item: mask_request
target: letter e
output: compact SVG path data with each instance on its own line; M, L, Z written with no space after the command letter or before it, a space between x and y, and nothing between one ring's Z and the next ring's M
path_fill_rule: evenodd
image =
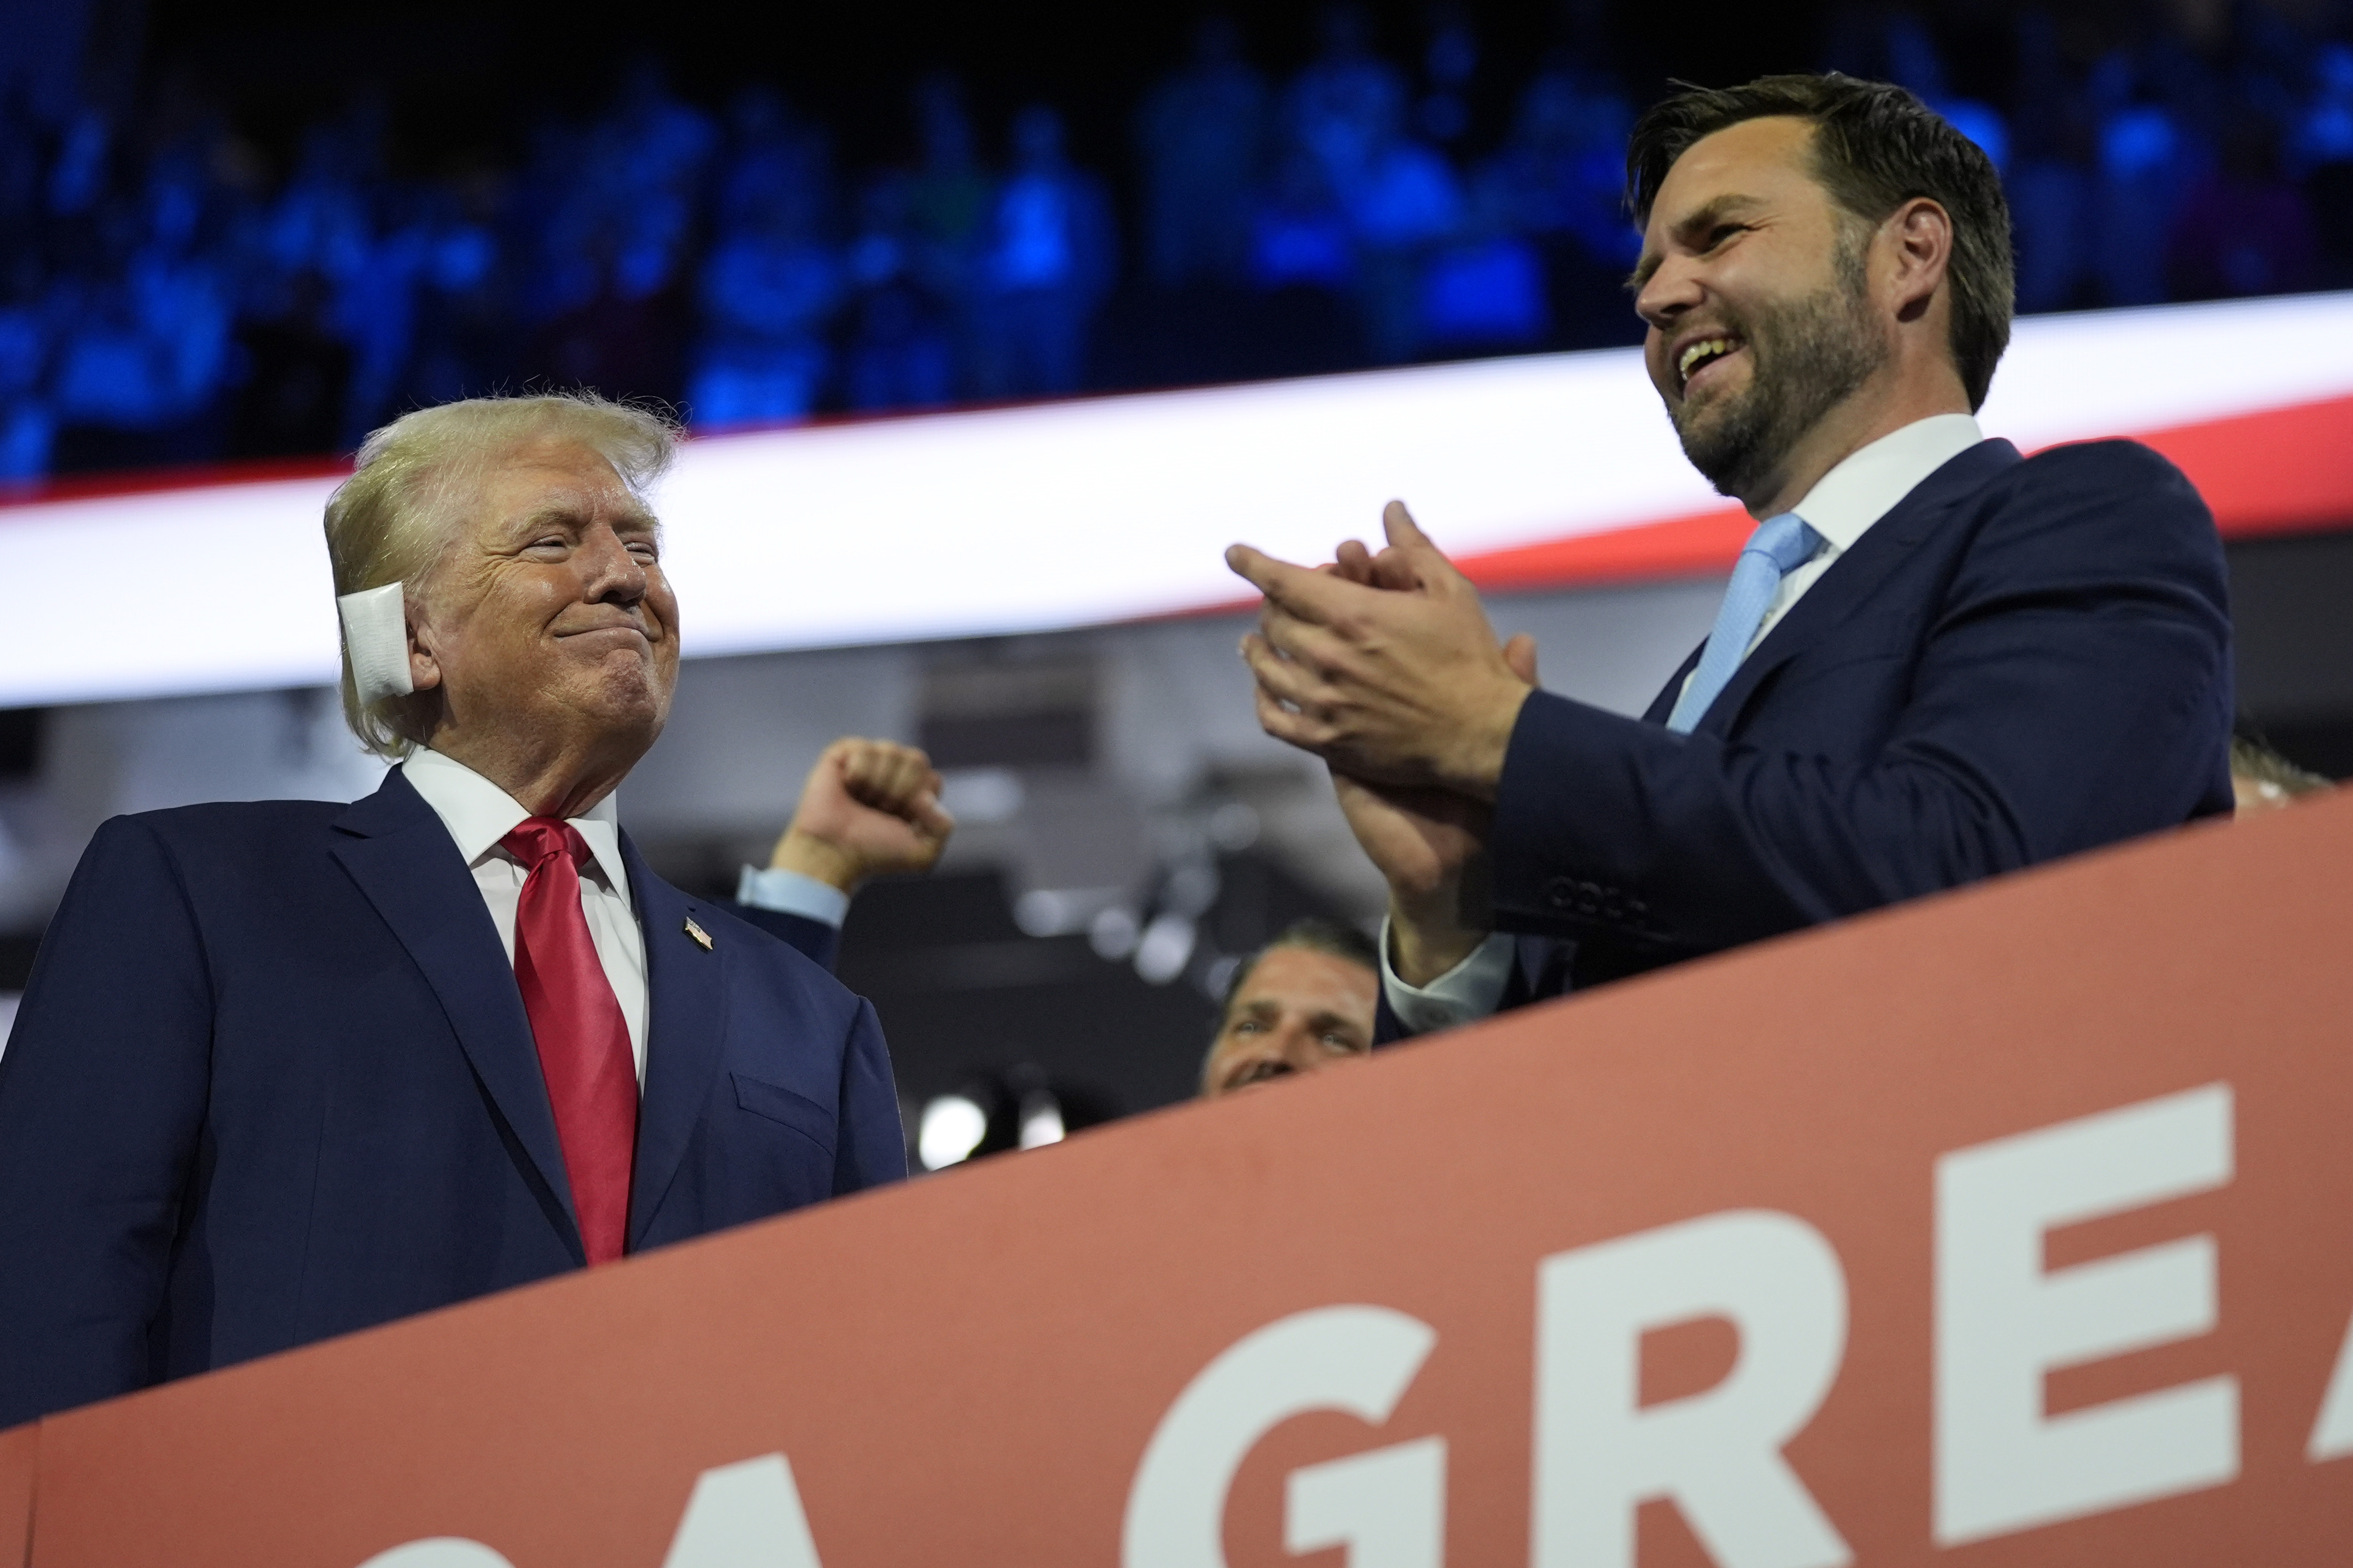
M1934 1531L1937 1545L1957 1545L2231 1481L2239 1472L2237 1381L2223 1375L2050 1417L2043 1404L2046 1372L2209 1333L2217 1325L2217 1243L2207 1234L2046 1273L2042 1261L2046 1230L2221 1187L2233 1175L2232 1089L2220 1083L1954 1152L1938 1160L1936 1178Z

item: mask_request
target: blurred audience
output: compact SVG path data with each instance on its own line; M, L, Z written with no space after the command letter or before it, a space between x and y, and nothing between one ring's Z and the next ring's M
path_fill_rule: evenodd
M610 88L521 122L511 163L475 151L413 174L390 93L373 90L272 146L257 142L188 65L157 59L146 94L125 103L0 93L0 484L57 472L340 451L402 409L534 380L674 401L701 426L786 423L829 410L865 411L1633 342L1639 331L1620 287L1635 242L1620 206L1622 150L1639 93L1583 8L1567 7L1556 47L1517 61L1491 46L1464 0L1433 0L1414 33L1384 37L1358 5L1328 5L1300 68L1271 75L1233 16L1211 16L1129 114L1133 165L1114 172L1049 102L980 126L956 78L931 74L912 90L912 158L898 166L837 169L833 136L766 87L743 91L715 115L649 57L624 60ZM2107 13L2019 8L2006 20L1864 7L1837 12L1815 50L1821 65L1908 85L1986 151L2004 174L2016 225L2021 309L2067 310L2353 286L2353 39L2284 6L2183 7L2131 0Z
M1353 928L1324 921L1308 919L1288 928L1239 968L1227 991L1217 1035L1203 1064L1202 1095L1209 1099L1271 1079L1312 1071L1371 1051L1378 991L1378 958L1371 940Z
M1244 277L1250 255L1253 193L1261 177L1270 130L1271 93L1264 76L1242 58L1240 35L1229 16L1208 17L1197 29L1189 62L1149 91L1136 111L1134 133L1144 194L1141 216L1144 268L1152 285L1176 290L1195 283L1233 283Z
M846 286L841 260L821 239L822 152L787 132L781 103L772 92L754 91L738 100L733 117L734 141L721 185L717 227L699 279L699 322L685 404L702 426L784 422L806 417L814 406L829 364L825 327Z
M1087 327L1113 278L1115 257L1113 226L1108 196L1095 178L1072 165L1066 155L1064 125L1059 112L1034 104L1018 114L1012 129L1012 167L996 196L988 226L976 314L980 346L979 391L987 399L1065 395L1079 390L1083 374Z

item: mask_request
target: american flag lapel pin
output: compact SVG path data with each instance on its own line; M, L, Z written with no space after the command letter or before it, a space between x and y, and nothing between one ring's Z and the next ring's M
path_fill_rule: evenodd
M713 950L713 940L691 917L684 920L683 928L684 933L707 952Z

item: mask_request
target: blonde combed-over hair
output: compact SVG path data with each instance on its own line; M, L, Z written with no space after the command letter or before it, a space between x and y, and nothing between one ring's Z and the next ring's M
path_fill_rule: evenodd
M353 474L333 493L324 511L324 529L337 596L400 583L412 605L427 592L436 565L459 533L487 470L516 448L554 441L583 444L603 456L631 491L638 495L668 468L676 454L677 426L662 415L583 392L466 399L415 411L372 433L360 448ZM399 761L427 742L440 702L438 692L427 691L360 703L347 645L343 655L342 698L346 721L368 752Z

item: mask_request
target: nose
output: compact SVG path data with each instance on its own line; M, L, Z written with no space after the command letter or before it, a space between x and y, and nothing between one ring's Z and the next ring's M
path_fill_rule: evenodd
M646 565L611 526L596 527L585 537L579 558L583 577L583 597L588 602L634 606L647 595L650 586Z
M1704 294L1695 267L1672 257L1662 261L1644 283L1634 302L1637 314L1652 329L1666 331L1679 317L1701 302Z
M1283 1031L1280 1045L1283 1058L1294 1071L1313 1071L1324 1065L1327 1054L1313 1028L1303 1022L1293 1024Z

